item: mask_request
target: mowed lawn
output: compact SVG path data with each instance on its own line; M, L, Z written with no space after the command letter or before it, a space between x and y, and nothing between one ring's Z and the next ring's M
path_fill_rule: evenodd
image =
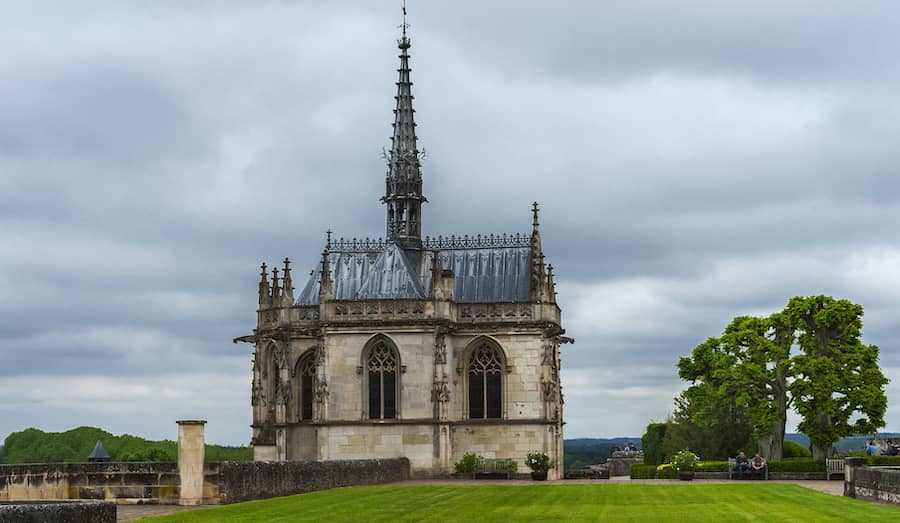
M900 508L829 495L790 484L755 484L734 485L660 484L652 485L612 484L509 486L497 485L387 485L344 488L198 510L140 520L144 522L266 522L311 521L568 521L661 522L681 521L726 523L734 521L837 522L858 521L863 522L900 521Z

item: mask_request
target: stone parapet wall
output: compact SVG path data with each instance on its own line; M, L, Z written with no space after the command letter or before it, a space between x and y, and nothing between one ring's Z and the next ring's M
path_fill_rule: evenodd
M321 462L304 461L274 462L218 462L217 478L219 501L223 503L231 503L289 495L347 486L376 484L393 482L410 479L410 461L405 458L389 459L329 461Z
M0 500L27 499L34 500L57 499L81 499L116 500L121 503L176 503L179 496L179 480L177 464L173 462L122 462L118 463L69 463L0 465Z
M10 523L115 523L117 518L116 504L110 502L96 501L0 501L0 521Z
M849 474L849 479L845 480L845 495L859 499L864 499L900 505L900 467L872 467L863 466L852 468Z
M180 500L180 481L176 462L136 462L132 463L75 463L0 465L0 502L11 500L105 500L123 504L178 504ZM229 503L289 495L346 486L374 484L400 481L410 478L410 461L406 458L330 461L319 462L301 461L271 462L235 462L205 463L203 469L202 502L206 504Z

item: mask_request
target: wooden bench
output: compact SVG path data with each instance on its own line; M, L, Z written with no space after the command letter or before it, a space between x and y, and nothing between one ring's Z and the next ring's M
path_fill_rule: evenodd
M728 468L729 480L733 479L737 472L736 465L736 458L728 458ZM748 461L748 469L744 473L745 476L749 478L753 475L749 460ZM763 479L768 481L768 471L769 473L768 463L766 462L764 469L764 475Z
M473 474L473 479L475 479L478 474L492 474L505 475L507 480L511 478L511 473L512 459L502 459L482 458L477 461Z
M842 480L844 477L844 461L842 458L836 459L826 459L826 480L830 480L832 475L839 474Z

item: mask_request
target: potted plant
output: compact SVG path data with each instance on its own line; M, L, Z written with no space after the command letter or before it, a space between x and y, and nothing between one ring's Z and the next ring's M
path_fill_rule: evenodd
M680 480L692 480L694 477L695 469L700 458L694 453L687 449L684 449L675 455L672 461L672 465L676 470Z
M534 451L528 453L526 458L525 463L531 470L531 475L533 480L547 480L547 472L551 465L548 455L542 452Z

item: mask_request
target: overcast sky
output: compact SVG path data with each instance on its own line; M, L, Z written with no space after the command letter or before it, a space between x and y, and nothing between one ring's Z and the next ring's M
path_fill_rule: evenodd
M888 430L900 431L900 187L897 147L900 142L900 2L793 1L567 2L410 1L412 71L420 146L426 148L424 228L429 235L529 232L531 201L540 200L545 253L556 269L564 326L577 343L563 347L566 437L641 435L647 423L664 419L681 389L674 362L737 315L773 313L796 294L831 294L865 306L865 341L881 346L881 364L888 377ZM0 398L0 436L30 426L54 431L89 425L154 438L175 438L177 418L205 417L209 441L236 445L249 442L251 346L230 341L253 330L259 262L292 258L299 276L315 266L328 227L338 236L379 237L384 229L382 149L390 140L401 2L216 2L8 2L0 22Z

